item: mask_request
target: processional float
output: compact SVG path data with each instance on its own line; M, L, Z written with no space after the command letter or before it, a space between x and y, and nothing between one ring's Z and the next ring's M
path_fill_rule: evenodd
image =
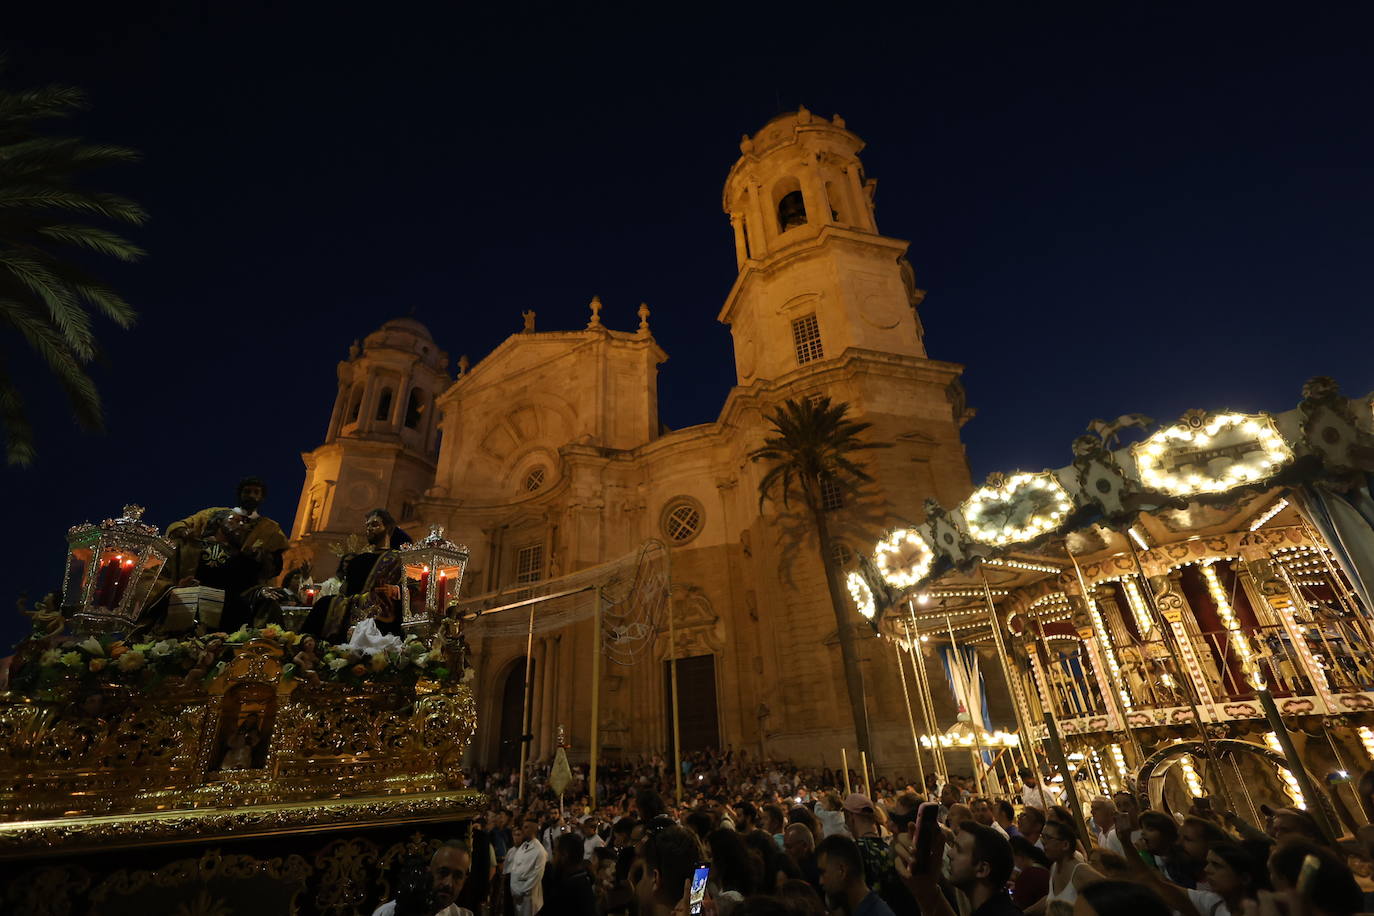
M1081 815L1079 785L1101 794L1126 786L1177 812L1208 793L1257 819L1260 805L1305 807L1333 835L1369 822L1347 782L1374 757L1374 499L1374 421L1370 397L1346 399L1331 379L1308 381L1298 408L1277 414L1194 410L1162 429L1137 414L1101 423L1072 443L1073 463L1054 470L995 475L954 509L927 500L925 521L889 532L848 580L856 606L896 645L917 764L947 773L946 750L975 748L979 776L1016 784L1010 764L1054 767L1071 808ZM941 741L921 656L935 645L958 658L970 654L1002 670L1015 723L1014 747L992 762L979 745L995 734L967 723L957 739ZM1139 430L1137 442L1119 444L1124 430ZM907 664L916 687L907 691Z
M103 911L171 912L200 892L232 913L238 900L255 898L263 910L338 912L378 901L400 858L438 845L437 827L451 833L483 806L485 796L467 788L459 764L477 726L462 622L454 608L468 552L445 538L441 528L400 550L405 573L399 603L404 636L368 650L327 644L292 631L288 623L309 608L284 608L284 622L217 633L216 604L189 588L199 618L152 628L143 614L159 573L174 551L133 505L119 517L71 528L63 594L30 611L34 633L17 648L0 701L0 856L9 879L0 883L0 910L55 912L80 900ZM156 856L181 844L194 844L199 855L178 862ZM231 854L222 845L254 840Z

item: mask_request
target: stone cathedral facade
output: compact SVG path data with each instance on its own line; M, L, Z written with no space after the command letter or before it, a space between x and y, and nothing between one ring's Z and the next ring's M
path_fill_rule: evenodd
M880 234L860 152L864 144L838 117L828 120L803 110L776 118L742 142L722 195L740 271L717 317L731 329L738 380L713 422L669 432L658 417L657 366L666 359L643 310L636 330L603 326L596 301L586 328L562 330L525 329L453 377L446 355L419 321L395 319L371 334L338 366L339 392L324 444L303 456L308 470L293 531L293 550L315 560L317 577L334 565L327 546L358 530L365 510L386 505L412 534L437 521L472 552L462 594L477 595L561 575L623 556L650 537L671 547L684 750L712 744L835 767L841 746L853 747L836 633L818 550L790 510L770 502L760 510L757 485L764 469L746 456L763 441L768 411L786 399L824 394L850 404L853 417L872 423L871 437L894 445L864 455L876 483L855 500L835 495L833 530L856 549L896 522L921 520L924 499L955 505L971 488L959 429L972 412L965 406L959 366L927 356L906 242ZM551 757L557 726L564 726L575 761L589 750L592 624L586 620L535 636L532 726L534 759ZM601 745L607 757L663 751L671 740L665 697L666 624L646 658L631 668L603 667ZM480 720L472 763L491 767L517 758L526 639L502 636L475 644ZM870 637L861 646L877 762L885 769L912 773L911 741L892 647ZM948 694L936 690L943 728L955 718ZM938 661L927 659L932 685L945 683ZM842 544L836 558L849 565L853 551ZM988 680L995 708L1002 685Z

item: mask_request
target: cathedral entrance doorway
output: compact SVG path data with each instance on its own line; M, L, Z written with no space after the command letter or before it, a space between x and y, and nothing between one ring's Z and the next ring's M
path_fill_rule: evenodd
M719 747L719 729L714 654L676 659L677 666L681 752L685 754L693 751ZM670 663L664 660L666 741L668 752L672 750L672 696Z
M520 762L520 741L523 734L524 692L526 669L526 659L522 657L512 663L503 685L501 698L499 743L497 751L498 767L517 769Z

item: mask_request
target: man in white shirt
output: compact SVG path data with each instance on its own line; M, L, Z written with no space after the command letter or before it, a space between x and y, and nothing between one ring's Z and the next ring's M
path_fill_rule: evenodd
M581 820L580 824L582 832L584 852L584 859L590 862L593 858L595 849L604 846L606 842L597 834L597 821L594 815L586 815Z
M437 909L434 916L474 916L470 910L458 907L454 902L463 888L471 867L471 856L465 845L460 841L453 840L440 847L435 853L430 864L430 872L432 879L432 901ZM374 911L373 916L393 916L397 903L396 899L383 904Z
M1023 804L1039 808L1043 812L1048 813L1052 805L1056 804L1055 796L1049 792L1047 788L1043 786L1035 772L1028 767L1022 767L1019 772L1023 782L1020 788L1020 793Z
M509 851L505 860L504 873L509 876L511 897L517 916L535 916L543 907L542 879L548 858L547 852L538 839L539 824L533 817L527 817L522 824L516 840L518 845Z

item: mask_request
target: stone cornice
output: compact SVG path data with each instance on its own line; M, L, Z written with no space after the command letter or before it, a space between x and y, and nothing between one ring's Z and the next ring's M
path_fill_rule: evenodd
M752 259L747 260L733 284L717 317L717 321L728 325L746 285L755 274L767 275L780 269L797 259L813 255L831 241L891 249L895 259L907 252L910 242L864 231L826 225L815 235L802 239L760 260Z

